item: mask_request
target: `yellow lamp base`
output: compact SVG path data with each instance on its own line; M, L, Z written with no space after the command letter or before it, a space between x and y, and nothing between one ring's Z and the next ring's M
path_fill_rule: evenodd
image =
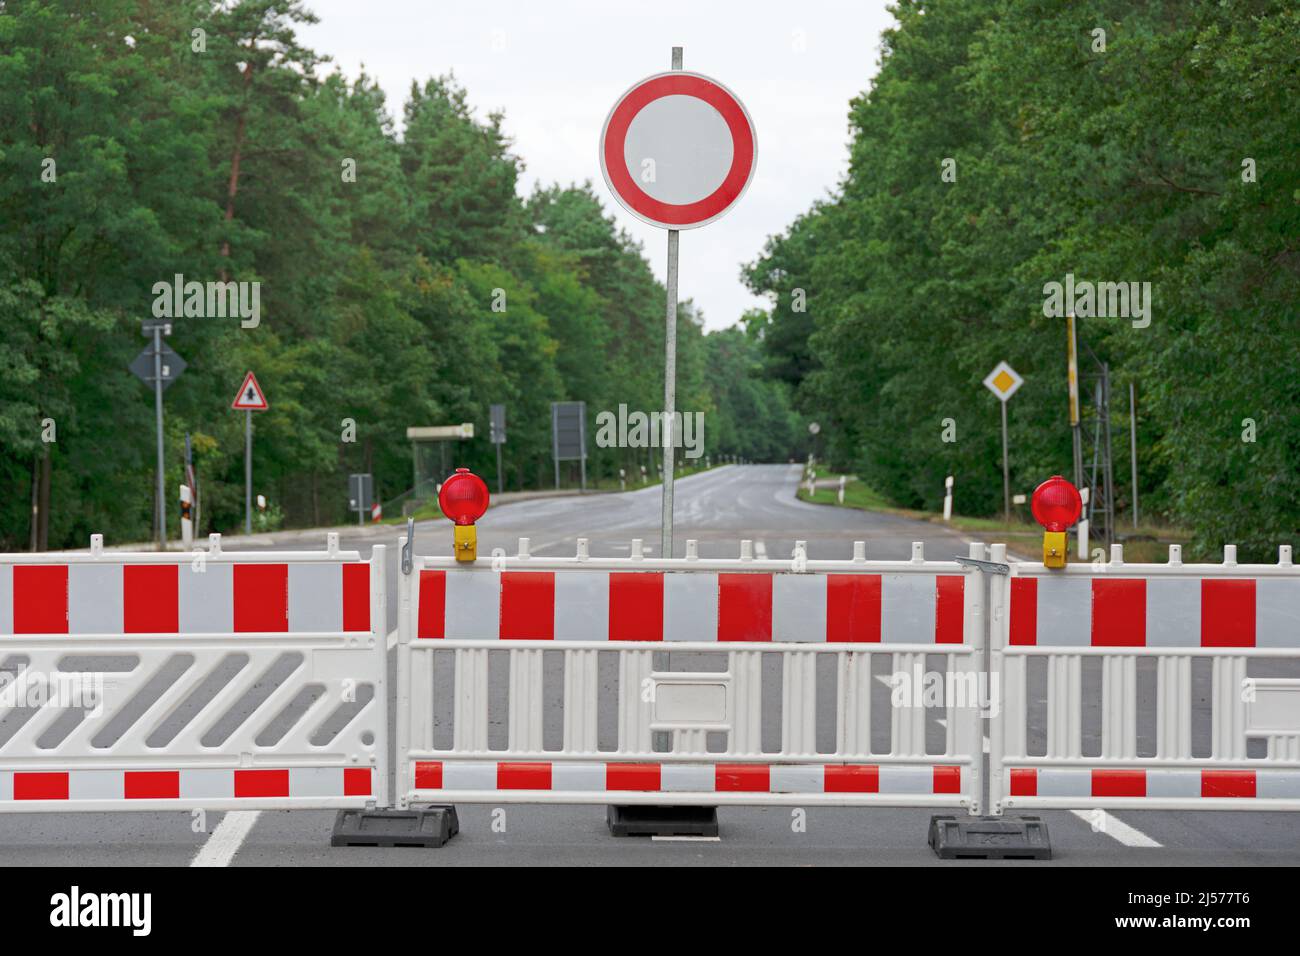
M1067 537L1066 532L1053 532L1049 531L1044 533L1043 550L1043 564L1049 568L1062 568L1066 566L1068 554Z
M477 556L476 551L477 542L476 533L476 527L472 525L454 525L454 553L457 561L466 562L475 561Z

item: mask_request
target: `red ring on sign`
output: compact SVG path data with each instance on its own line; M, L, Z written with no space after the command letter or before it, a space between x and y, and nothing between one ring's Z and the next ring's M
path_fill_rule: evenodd
M701 224L719 215L729 207L743 191L752 172L754 155L754 137L748 117L734 96L717 84L701 76L689 74L668 74L652 78L628 92L611 113L604 136L604 163L606 176L618 197L636 212L650 220L671 226ZM733 160L727 175L721 185L707 197L689 204L671 204L656 200L639 187L627 169L624 154L625 139L632 120L650 102L668 95L688 95L702 100L715 108L727 124L733 140Z

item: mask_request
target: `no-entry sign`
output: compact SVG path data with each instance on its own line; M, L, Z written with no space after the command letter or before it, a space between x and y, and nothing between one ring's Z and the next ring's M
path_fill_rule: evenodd
M754 126L742 102L721 83L700 74L676 70L641 79L618 99L605 122L600 143L600 166L611 192L629 212L651 225L678 230L698 227L721 217L744 192L753 176L757 154Z

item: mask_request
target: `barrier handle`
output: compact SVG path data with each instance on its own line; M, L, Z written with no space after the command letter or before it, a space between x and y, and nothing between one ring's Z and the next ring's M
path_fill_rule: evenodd
M405 541L402 548L401 559L401 571L403 575L410 575L413 567L413 545L415 533L415 520L413 516L408 516Z

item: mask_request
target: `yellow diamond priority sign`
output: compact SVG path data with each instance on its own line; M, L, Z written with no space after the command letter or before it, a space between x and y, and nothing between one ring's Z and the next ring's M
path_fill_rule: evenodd
M995 367L983 381L984 385L998 397L1004 403L1018 390L1023 383L1023 379L1006 361L1002 361Z

